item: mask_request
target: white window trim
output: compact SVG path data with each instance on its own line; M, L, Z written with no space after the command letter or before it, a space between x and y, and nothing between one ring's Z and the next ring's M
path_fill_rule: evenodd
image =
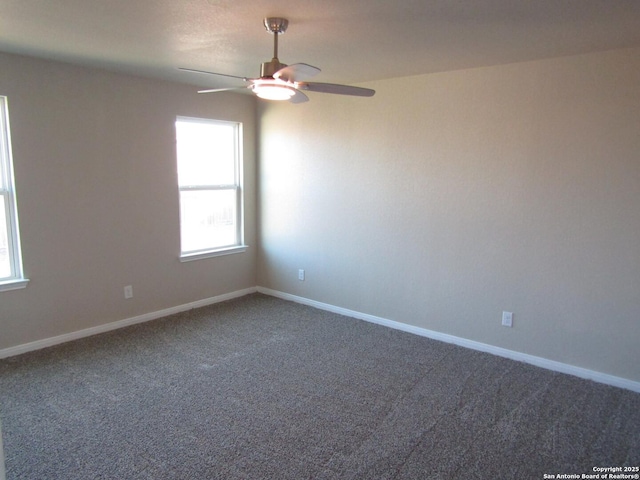
M244 184L243 165L244 161L243 150L243 126L242 122L182 116L176 116L176 122L181 120L191 122L236 124L236 146L237 152L236 173L236 184L232 185L219 185L209 186L205 185L191 186L182 186L178 185L178 191L199 190L227 190L232 189L236 191L236 199L238 212L236 222L236 236L238 240L238 244L202 250L192 251L181 251L179 256L180 262L188 262L202 259L234 254L239 253L244 253L248 247L244 242L244 221L245 217L244 206Z
M18 280L9 280L0 282L0 292L5 291L17 290L22 289L26 287L30 279L20 279Z
M7 220L10 261L13 276L0 280L0 291L7 291L25 288L29 280L24 278L18 220L13 167L10 130L7 100L7 96L0 96L0 176L3 169L6 182L6 188L0 188L0 193L5 199L4 203L6 207L5 213Z
M248 249L248 245L237 245L239 246L223 247L218 249L212 250L208 250L200 252L193 252L185 253L180 256L180 262L188 262L202 259L234 254L239 253L243 253Z

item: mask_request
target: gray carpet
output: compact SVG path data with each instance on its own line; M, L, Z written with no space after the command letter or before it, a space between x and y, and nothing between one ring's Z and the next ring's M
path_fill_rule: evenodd
M8 480L23 479L481 479L542 479L544 474L591 474L594 466L632 466L640 464L640 394L598 384L258 294L128 328L0 361L0 414L2 419Z

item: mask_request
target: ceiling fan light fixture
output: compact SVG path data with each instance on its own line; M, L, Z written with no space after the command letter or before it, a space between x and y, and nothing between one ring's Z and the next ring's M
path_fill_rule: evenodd
M295 95L295 90L287 85L268 83L255 83L252 87L253 91L258 97L269 100L278 100L276 101L288 100Z

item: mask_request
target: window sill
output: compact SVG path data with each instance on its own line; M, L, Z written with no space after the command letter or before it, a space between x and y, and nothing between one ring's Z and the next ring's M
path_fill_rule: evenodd
M187 262L201 259L233 254L245 252L249 246L243 245L239 245L241 246L236 246L220 249L210 251L198 252L182 254L180 258L180 262Z
M12 280L4 281L0 282L0 292L5 291L15 290L22 289L26 287L29 281L28 279L18 279L16 280Z

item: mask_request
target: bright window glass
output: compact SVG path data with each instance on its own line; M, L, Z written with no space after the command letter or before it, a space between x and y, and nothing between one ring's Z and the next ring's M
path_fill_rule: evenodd
M13 288L19 288L25 285L26 281L23 277L18 227L18 223L12 161L8 110L6 97L0 96L0 291Z
M7 211L8 207L6 197L4 194L0 196L0 281L3 279L8 279L12 277L12 269L9 252L9 231L7 217Z
M242 246L242 201L241 178L241 123L179 117L176 122L178 179L180 194L180 217L181 251L182 256L225 251Z

